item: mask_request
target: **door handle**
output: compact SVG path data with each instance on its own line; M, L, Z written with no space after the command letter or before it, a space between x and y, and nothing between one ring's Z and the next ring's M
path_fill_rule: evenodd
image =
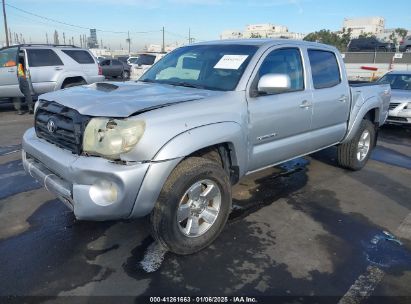
M307 109L311 107L312 107L312 105L308 100L304 100L299 106L301 108Z
M55 70L62 70L64 68L60 67L55 67Z
M347 98L347 96L343 95L337 100L341 102L346 102Z

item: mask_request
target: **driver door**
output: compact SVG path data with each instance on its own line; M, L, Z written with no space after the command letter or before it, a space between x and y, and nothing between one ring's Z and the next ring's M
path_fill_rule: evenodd
M19 49L18 47L11 47L0 50L0 98L6 98L22 96L24 95L20 92L17 74L17 68Z
M312 103L312 92L309 86L303 64L303 55L300 49L295 46L273 50L266 55L254 76L251 86L249 90L256 93L248 99L249 117L249 139L251 146L249 165L248 171L254 171L292 158L310 152L310 137L311 121L313 113ZM291 81L291 88L284 92L272 94L257 93L258 80L265 74L287 74Z

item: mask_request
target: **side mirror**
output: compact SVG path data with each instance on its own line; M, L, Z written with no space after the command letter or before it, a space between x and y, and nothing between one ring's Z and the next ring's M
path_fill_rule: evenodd
M291 88L291 80L289 76L285 74L266 74L261 77L258 83L258 84L257 88L259 93L265 93L270 94L275 93L279 93L287 91Z

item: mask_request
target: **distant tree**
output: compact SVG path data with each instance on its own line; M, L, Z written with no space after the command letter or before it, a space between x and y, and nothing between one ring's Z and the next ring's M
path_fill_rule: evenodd
M396 28L394 31L402 40L405 39L406 35L407 37L408 32L409 31L403 28Z
M360 37L357 38L376 38L376 35L372 34L374 33L367 32L369 33L364 33L358 36Z
M342 33L338 34L324 29L319 31L308 34L303 40L308 41L318 42L334 46L340 50L341 51L345 51L348 44L351 38L351 30L346 30L344 29Z
M257 33L251 33L251 37L249 38L262 38L261 34Z

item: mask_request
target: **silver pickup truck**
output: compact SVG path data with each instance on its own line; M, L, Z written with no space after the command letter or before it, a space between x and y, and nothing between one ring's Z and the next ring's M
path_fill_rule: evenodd
M337 145L339 165L348 169L359 170L365 165L376 142L378 128L386 121L390 99L390 86L382 83L349 86L342 58L336 49L330 46L300 41L251 39L245 40L208 42L182 47L170 53L152 67L137 82L115 83L97 83L40 95L35 112L35 127L27 130L23 139L23 162L26 170L72 209L77 219L92 220L126 219L150 215L153 236L171 251L180 254L194 253L209 245L222 231L231 209L231 187L245 175L330 146Z

